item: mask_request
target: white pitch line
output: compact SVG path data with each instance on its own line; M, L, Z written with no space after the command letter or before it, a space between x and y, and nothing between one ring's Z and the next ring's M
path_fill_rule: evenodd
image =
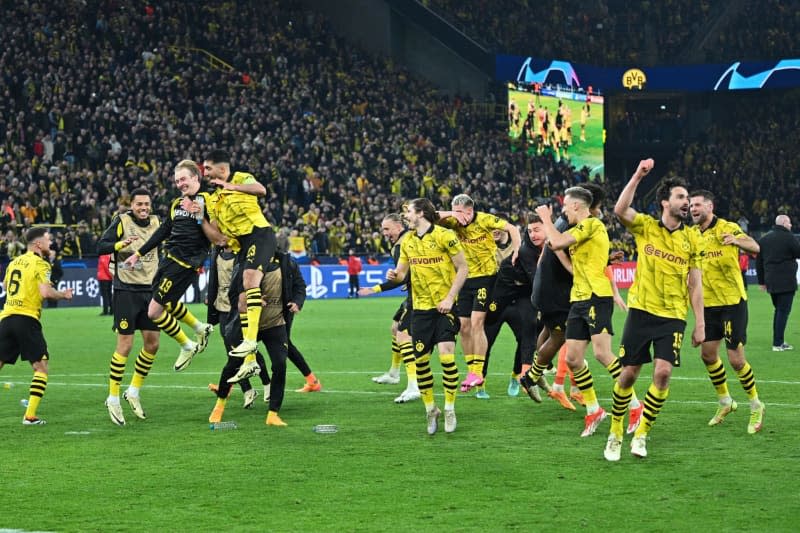
M396 396L400 390L388 391L348 390L341 390L326 388L318 393L323 394L369 395L380 396ZM143 387L144 389L177 390L208 390L206 386L172 385L157 385L148 383ZM104 383L58 383L48 382L48 386L92 388L107 388L108 385ZM684 400L678 400L668 399L668 403L672 404L691 405L717 405L718 401ZM764 402L766 406L796 409L800 409L800 404ZM518 398L511 398L504 395L497 394L495 397L496 400L506 399L516 401ZM461 393L461 401L465 401L473 396L471 394L466 396ZM609 404L612 400L610 397L606 398L598 398L598 399ZM292 391L286 390L287 396L290 396ZM435 396L443 396L443 393L435 393ZM524 399L524 395L520 394L520 399Z

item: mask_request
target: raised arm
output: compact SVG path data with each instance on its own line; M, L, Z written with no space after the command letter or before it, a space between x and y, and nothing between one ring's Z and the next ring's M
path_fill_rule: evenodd
M617 216L624 225L630 225L633 221L637 213L635 209L631 207L637 187L643 178L652 170L654 163L654 159L646 159L641 161L620 195L615 205L614 211Z

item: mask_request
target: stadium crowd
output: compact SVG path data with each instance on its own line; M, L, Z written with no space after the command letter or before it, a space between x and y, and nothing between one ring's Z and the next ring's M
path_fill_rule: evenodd
M371 56L335 35L322 18L307 11L295 0L202 4L202 24L197 24L196 8L179 1L131 5L114 2L3 2L6 21L27 21L0 27L2 77L0 81L0 228L4 236L0 251L13 257L22 229L38 222L62 226L53 245L65 258L94 255L96 239L118 210L127 208L132 189L143 185L152 191L156 214L163 216L175 192L171 183L173 164L186 157L197 160L220 145L231 151L234 166L252 171L268 188L264 212L279 229L279 246L314 255L342 256L352 247L360 254L383 255L389 247L378 231L383 214L399 210L402 199L421 195L444 207L455 193L466 192L483 207L518 221L542 201L560 205L565 187L591 179L587 169L576 169L567 161L555 162L551 155L530 156L510 151L507 137L492 116L466 98L446 97L390 60ZM428 0L432 8L471 17L491 10L494 23L486 26L511 51L532 45L519 40L529 30L520 22L532 21L546 30L536 51L597 64L631 62L642 47L641 20L651 20L661 51L671 39L682 44L694 28L701 26L714 4L675 0L618 14L621 8L614 0L600 1L573 11L569 2L547 10L532 1L476 2L471 11L444 0ZM796 167L785 135L796 137L797 127L764 105L759 112L768 114L754 129L735 126L709 132L710 140L688 144L672 168L693 182L705 181L709 167L717 169L719 180L733 179L732 208L758 226L780 206L790 213L798 190L788 171ZM627 138L654 138L662 124L634 117L622 133ZM780 161L766 180L775 187L756 187L744 177L761 174L764 161ZM229 68L211 68L197 47L231 64ZM631 252L629 237L611 222L617 245ZM611 198L617 193L622 175L607 182ZM538 16L518 17L521 6ZM758 197L752 207L744 198Z

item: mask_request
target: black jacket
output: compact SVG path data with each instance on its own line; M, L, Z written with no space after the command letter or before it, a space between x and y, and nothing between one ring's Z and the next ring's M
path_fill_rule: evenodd
M293 302L302 310L306 296L306 285L296 261L286 253L276 252L275 259L281 271L282 285L282 297L284 306L283 315L288 328L293 318L293 314L288 308L288 303ZM216 299L219 287L216 269L216 259L221 250L215 247L212 257L209 275L207 298L208 303L207 322L213 324L219 324L219 313L214 307L213 303ZM231 283L230 293L232 304L234 310L238 301L238 294L241 290L241 273L235 266Z
M759 242L761 249L756 261L757 276L759 285L766 285L767 292L771 294L776 293L795 292L797 288L797 274L798 266L796 261L800 256L800 243L789 230L782 226L775 225Z

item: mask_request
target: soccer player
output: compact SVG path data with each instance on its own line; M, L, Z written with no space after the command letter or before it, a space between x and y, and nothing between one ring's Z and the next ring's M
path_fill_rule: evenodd
M484 329L485 319L491 299L491 291L494 286L498 265L495 255L496 246L492 234L493 230L507 231L511 237L512 249L511 263L515 265L521 243L520 233L517 227L500 218L486 213L475 211L473 201L467 194L458 194L451 200L452 211L438 212L439 223L446 227L454 230L462 244L469 269L469 277L458 295L456 311L460 321L461 341L468 369L467 378L461 383L461 391L466 392L473 388L483 384L483 369L488 343Z
M40 322L43 299L71 299L74 291L70 288L63 291L54 290L50 282L51 265L46 258L50 255L51 235L44 227L36 227L26 231L25 238L27 244L26 253L18 256L8 265L4 280L4 286L7 292L5 305L0 315L0 369L6 364L14 365L20 356L31 364L34 372L29 391L29 398L23 421L23 425L41 425L47 423L36 416L38 407L47 387L49 353Z
M543 323L548 333L546 339L541 339L540 347L533 365L520 382L534 401L541 402L539 392L533 386L562 347L567 326L567 320L571 307L570 303L573 286L573 263L561 250L554 252L547 247L544 252L535 284L534 300L541 310ZM598 221L602 215L602 203L605 198L605 190L599 184L588 182L581 186L592 195L588 213ZM619 359L611 355L609 346L609 352L595 350L595 358L602 363L614 379L618 378L622 368ZM563 380L557 379L548 395L566 409L575 410L563 389ZM643 408L636 395L632 393L631 409L627 431L631 434L639 424ZM621 298L609 272L604 268L603 273L611 285L612 299L621 309L626 310L624 302ZM562 231L571 225L566 209L554 224L555 230ZM579 383L577 391L573 390L570 394L570 398L585 406L586 402ZM611 253L607 262L616 259L617 254ZM599 261L593 265L598 266Z
M552 210L549 205L540 205L535 210L542 219L550 247L556 250L569 248L572 261L573 282L570 294L570 308L566 326L567 363L586 403L585 427L580 436L585 437L591 436L607 414L598 403L592 376L584 356L590 340L596 358L605 365L618 364L611 350L611 336L613 332L612 317L614 304L611 283L604 273L608 258L609 240L605 225L589 211L594 198L586 188L572 187L565 191L563 208L571 227L563 233L557 230L552 221Z
M454 232L434 224L439 218L432 203L428 199L419 198L410 202L404 216L412 233L401 243L400 255L396 269L390 278L403 280L410 271L412 309L411 335L416 359L417 381L426 410L428 435L436 434L441 413L435 403L433 392L433 378L430 366L430 356L434 347L438 347L440 363L443 369L443 384L445 396L445 433L455 432L457 422L454 408L458 385L458 372L455 360L455 339L459 326L452 312L455 300L468 275L468 266L458 238Z
M240 297L239 310L244 340L229 353L234 356L244 357L244 363L240 367L236 377L242 379L258 373L259 369L254 355L257 345L258 327L261 310L261 280L275 253L276 239L273 228L266 219L256 197L266 195L266 189L251 173L231 170L229 154L222 150L214 150L206 156L203 165L204 172L211 184L218 187L208 208L215 224L225 236L239 240L240 250L236 262L242 264L243 271L242 276L244 291Z
M758 253L761 249L756 241L744 233L738 224L718 217L714 213L714 195L706 190L697 190L690 193L690 208L692 219L700 233L705 251L702 268L704 311L706 334L701 347L701 356L718 397L719 405L715 414L708 424L712 426L722 423L726 416L737 409L737 405L729 393L725 369L718 353L721 341L724 337L730 363L750 401L750 418L747 432L753 434L761 430L764 416L764 404L759 399L753 371L745 356L746 331L748 320L747 295L740 273L739 260L740 249L750 253Z
M117 335L116 347L111 357L109 379L109 392L105 403L113 423L123 427L126 423L120 403L120 387L128 358L132 349L135 330L141 331L143 345L136 358L133 378L123 396L130 406L135 416L141 419L147 418L140 400L139 391L153 364L159 345L159 328L148 315L148 308L158 265L158 254L155 248L144 254L133 269L125 268L124 262L155 234L161 224L157 216L151 214L151 195L146 189L139 188L132 191L130 210L115 216L98 241L98 254L112 254L114 331Z
M371 378L375 383L384 384L399 384L399 369L401 362L405 366L407 377L407 387L398 397L394 399L395 403L405 403L421 398L417 382L416 365L410 330L412 307L410 290L407 297L400 305L393 318L391 329L392 335L392 360L390 370L382 375ZM409 234L403 222L401 215L393 213L386 216L381 223L381 230L383 234L392 245L391 254L396 266L399 260L401 243ZM367 296L403 286L408 287L408 275L406 278L390 280L370 288L363 288L358 291L361 296Z
M603 456L610 461L619 461L622 441L622 421L629 404L633 386L644 364L652 361L649 347L653 346L653 377L644 400L644 414L631 442L631 453L639 458L647 456L646 439L668 396L672 367L680 365L680 352L685 329L689 302L695 315L695 326L692 333L692 346L699 346L705 337L701 264L702 245L698 231L684 225L689 213L689 193L680 178L663 178L656 191L656 198L661 208L660 220L637 211L631 207L638 184L653 168L654 160L642 160L615 204L615 214L635 237L638 255L637 266L633 284L628 293L629 312L626 318L620 349L620 357L624 367L614 386L611 429Z
M194 161L184 160L177 164L174 170L174 182L182 195L171 202L169 216L146 241L124 261L125 268L135 270L139 261L166 240L166 252L161 259L153 282L152 297L148 306L148 316L158 327L178 343L181 349L174 366L175 371L181 371L188 367L195 355L205 350L213 327L198 320L180 300L197 275L208 254L210 244L205 232L213 232L204 209L193 212L187 209L187 202L197 207L196 199L201 198L204 203L208 203L209 195L200 191L200 169ZM182 330L179 320L195 331L197 340L191 341Z

